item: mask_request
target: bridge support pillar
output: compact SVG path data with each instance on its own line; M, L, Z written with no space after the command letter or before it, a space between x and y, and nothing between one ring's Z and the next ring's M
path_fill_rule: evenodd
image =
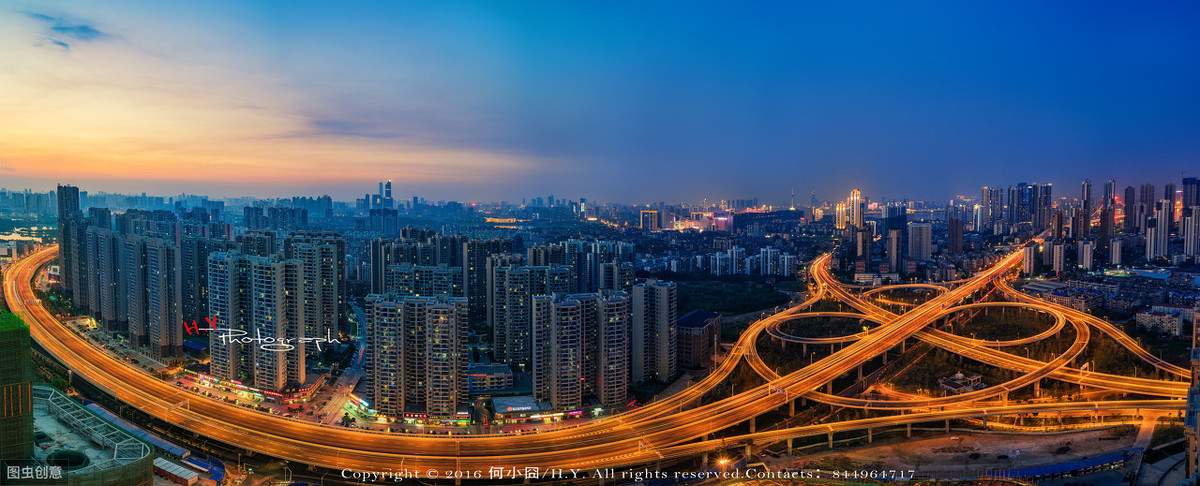
M911 438L912 434L912 425L913 424L910 423L906 424L906 438Z
M901 351L902 353L906 352L906 349L907 339L901 341Z
M745 445L744 452L744 457L749 458L752 454L752 445L749 443Z
M1041 394L1041 388L1040 384L1041 380L1040 379L1034 382L1034 397L1036 398L1040 398Z
M873 442L873 428L869 427L867 429L868 437L867 435L868 440L868 444L874 443Z
M787 454L790 455L793 453L793 438L789 437L786 441L787 449Z
M752 434L756 432L756 416L752 416L749 420L749 432Z
M795 399L793 399L788 401L788 416L791 417L795 416L796 406Z
M863 378L863 367L861 363L857 368L857 378L860 382Z
M831 449L834 447L833 436L833 432L829 431L827 436L828 440L827 445L828 443L828 448Z
M888 357L890 349L889 350L885 350L885 351L882 355L882 363L885 367L888 363Z
M826 393L831 395L833 394L832 381L831 381L826 384Z
M808 354L807 347L807 343L802 343L802 356L807 356Z
M949 434L950 430L950 421L951 420L947 419L944 422L944 432Z

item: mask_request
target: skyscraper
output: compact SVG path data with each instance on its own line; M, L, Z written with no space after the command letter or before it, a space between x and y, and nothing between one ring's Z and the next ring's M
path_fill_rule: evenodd
M554 410L574 410L582 406L582 350L582 313L580 301L572 298L557 298L547 295L540 295L532 297L532 375L534 399L549 402Z
M73 295L75 278L78 263L74 260L77 255L74 251L76 243L74 242L75 230L72 226L78 224L77 220L81 217L79 189L75 186L63 185L57 185L58 214L57 221L59 230L58 235L60 262L60 279L68 295Z
M908 254L909 258L919 261L928 260L932 258L932 227L930 223L923 222L917 223L910 223L908 227Z
M862 228L864 219L864 201L861 192L857 187L851 190L849 197L846 202L847 210L848 223L856 228Z
M1084 220L1088 223L1085 228L1085 233L1088 233L1086 230L1090 228L1090 221L1093 213L1092 194L1092 184L1090 179L1085 179L1082 184L1081 193L1081 204L1083 211ZM1084 234L1080 236L1086 238L1087 234Z
M963 250L963 234L964 230L962 220L956 211L952 211L947 223L947 251L952 254L960 254Z
M1128 186L1124 189L1123 208L1123 231L1126 233L1136 233L1139 227L1138 212L1137 208L1138 206L1135 194L1135 190L1133 186Z
M1185 255L1194 261L1200 254L1200 206L1192 206L1183 208L1183 217L1181 221L1181 232L1183 237L1184 245L1183 250Z
M674 377L676 366L677 285L673 282L654 280L635 284L632 291L631 318L631 379L635 384L653 380L665 383Z

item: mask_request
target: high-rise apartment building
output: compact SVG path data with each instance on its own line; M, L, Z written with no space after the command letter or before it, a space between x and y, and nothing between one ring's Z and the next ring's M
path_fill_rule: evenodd
M347 293L346 274L346 241L336 232L295 231L283 240L283 254L285 258L297 260L304 266L302 288L305 311L305 324L304 335L322 338L338 335L343 308L346 304Z
M677 287L674 282L655 280L635 284L632 290L631 307L631 379L634 384L654 380L665 383L674 377L676 369L677 311L678 302Z
M219 331L210 332L211 373L218 378L244 381L262 389L280 391L290 384L303 384L306 380L306 357L309 345L304 341L307 319L303 291L305 266L301 260L246 255L236 251L210 253L208 264L208 307ZM268 340L281 345L243 344L223 337L229 335Z
M458 416L459 408L467 403L466 383L468 316L467 299L460 297L420 297L391 294L370 294L366 299L365 310L367 321L367 352L364 369L374 406L384 416L399 417L406 413L423 414L436 420L452 419Z
M532 357L531 341L532 298L537 295L545 295L570 292L574 287L575 277L571 267L564 265L532 266L525 265L492 267L489 291L494 308L490 310L491 325L493 333L493 344L496 360L517 367L528 366Z

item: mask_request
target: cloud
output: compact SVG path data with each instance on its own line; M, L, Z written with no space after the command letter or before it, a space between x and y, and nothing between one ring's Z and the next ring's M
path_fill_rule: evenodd
M55 16L37 12L26 12L28 17L48 26L44 35L45 40L56 46L68 51L72 48L71 41L92 41L110 37L107 33L101 31L89 23L72 20L62 16Z

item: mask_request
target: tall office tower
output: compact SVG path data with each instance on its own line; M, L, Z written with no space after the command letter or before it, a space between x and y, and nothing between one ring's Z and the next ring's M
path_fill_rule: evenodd
M491 287L492 301L496 307L491 312L493 336L493 346L497 361L523 368L529 364L531 357L531 301L533 296L569 292L573 289L574 276L571 268L564 265L544 266L500 266L492 269Z
M347 287L345 258L346 252L346 242L337 232L296 231L290 234L284 241L284 258L300 260L304 266L303 285L305 312L306 317L304 335L321 338L338 335L342 310L346 304Z
M383 207L389 209L394 208L394 202L392 190L392 182L389 178L383 185L383 191L381 195Z
M848 216L846 203L840 201L835 204L835 229L842 230L846 229L849 223L849 216Z
M960 254L963 250L963 236L964 230L961 217L955 211L948 220L947 225L947 249L950 254Z
M73 259L76 254L72 251L75 247L74 238L74 231L72 227L81 216L79 191L77 187L66 185L58 185L57 190L58 213L57 217L60 269L60 279L67 294L74 296L73 291L76 264Z
M1080 201L1083 211L1084 220L1090 222L1092 215L1093 204L1092 201L1092 184L1090 179L1085 179L1082 184ZM1090 228L1090 223L1088 225Z
M34 450L33 429L32 389L33 369L31 351L32 347L29 328L14 314L0 311L0 412L0 461L21 461L30 459Z
M1051 237L1055 239L1060 239L1064 237L1064 221L1065 217L1062 208L1056 208L1052 214L1050 223Z
M242 254L238 251L212 252L208 260L208 306L217 328L255 338L267 339L291 347L254 344L243 345L221 340L225 332L210 332L211 371L217 378L245 381L258 388L280 391L290 384L303 384L306 379L306 354L308 346L304 341L305 320L302 288L304 267L301 261Z
M1200 179L1193 177L1185 177L1182 181L1182 193L1181 197L1183 206L1185 208L1196 206L1200 206Z
M459 407L467 403L466 383L468 315L467 300L460 297L419 297L392 294L370 294L366 299L365 312L367 319L367 353L365 357L365 373L375 408L385 416L398 417L407 411L427 414L434 419L450 419L457 415Z
M1156 233L1158 240L1157 248L1161 248L1163 258L1170 256L1168 242L1169 244L1169 229L1163 221L1169 221L1174 209L1169 199L1163 199L1154 205L1154 215L1158 221L1160 232Z
M230 240L197 236L185 236L180 238L179 250L176 254L177 283L181 298L181 319L187 322L204 320L208 315L208 286L207 279L208 257L212 252L233 250L236 245Z
M1139 221L1137 217L1137 201L1135 195L1135 190L1133 186L1127 186L1124 190L1124 197L1122 201L1123 205L1123 231L1126 233L1137 233L1139 226Z
M1166 256L1165 243L1161 243L1166 239L1166 230L1156 216L1147 219L1145 225L1145 257L1148 262Z
M611 262L601 264L600 269L600 278L598 290L611 290L630 291L635 281L635 272L634 265L629 262Z
M1056 275L1061 275L1065 268L1065 244L1062 242L1055 242L1052 247L1052 270Z
M864 221L865 202L862 196L861 191L857 188L853 188L846 203L847 207L847 215L849 224L856 228L862 228Z
M1038 185L1030 186L1033 193L1033 204L1031 208L1031 221L1035 230L1038 231L1044 230L1050 223L1050 216L1052 209L1052 185L1047 183ZM1089 194L1090 192L1090 183L1089 185Z
M1154 184L1142 184L1139 195L1139 201L1142 207L1141 221L1142 225L1140 229L1145 230L1144 220L1153 216L1155 205L1158 201L1156 194Z
M1070 209L1070 232L1071 238L1078 240L1081 239L1086 238L1088 234L1088 228L1089 222L1083 208L1079 207L1074 207Z
M1079 242L1078 241L1077 254L1077 266L1083 270L1090 271L1094 269L1094 258L1095 243L1091 240L1084 240Z
M490 239L488 240L469 240L462 243L463 293L467 298L470 311L470 321L472 325L480 325L487 322L487 262L490 255L509 253L512 249L512 239Z
M1055 240L1048 240L1041 243L1040 252L1042 256L1042 260L1041 265L1044 267L1050 267L1053 263L1053 254L1054 256L1053 248Z
M1176 188L1173 183L1169 183L1164 186L1163 202L1164 200L1166 203L1166 209L1165 214L1168 219L1168 225L1169 233L1176 233L1178 229L1175 215L1177 198L1176 193Z
M554 410L574 410L582 406L582 312L579 300L568 298L557 299L553 296L540 295L532 297L532 369L533 393L536 400L549 402Z
M1184 243L1184 255L1195 261L1196 257L1200 255L1200 206L1192 206L1183 208L1183 216L1181 222L1181 231Z
M383 289L385 293L394 293L418 296L441 296L464 297L462 266L451 267L445 264L433 265L416 265L406 262L389 265L385 270Z
M1032 275L1036 272L1037 264L1037 247L1033 245L1026 245L1022 251L1022 274L1026 276Z
M902 232L907 224L907 208L904 204L895 202L887 204L884 209L883 227L880 234L886 234L893 228L899 228Z
M1109 264L1118 266L1122 264L1123 258L1122 259L1123 244L1121 239L1113 238L1109 244Z
M172 243L161 238L148 238L145 245L146 257L145 272L146 294L146 332L150 355L156 359L173 358L181 355L183 340L180 313L180 296L176 282L176 270L175 266L177 247Z
M662 228L661 217L659 211L655 209L644 209L640 211L640 217L639 228L645 231L660 231Z
M655 380L665 383L672 379L676 371L677 307L677 287L674 282L651 280L634 285L632 293L631 314L631 379L634 384Z
M901 228L889 228L888 232L887 247L887 253L889 268L894 272L898 272L900 268L900 264L902 260Z
M990 228L990 224L992 220L993 215L992 211L993 207L992 194L993 189L987 186L981 186L980 197L976 214L977 226L976 231L983 232L985 227Z
M930 223L922 222L918 223L910 223L908 227L908 254L909 258L919 261L928 260L932 258L932 227Z
M1116 183L1114 179L1110 179L1105 182L1104 188L1103 199L1101 202L1102 205L1112 206L1114 204L1116 195Z
M272 230L251 230L237 237L237 246L240 252L247 255L264 256L270 256L276 253L276 233Z

